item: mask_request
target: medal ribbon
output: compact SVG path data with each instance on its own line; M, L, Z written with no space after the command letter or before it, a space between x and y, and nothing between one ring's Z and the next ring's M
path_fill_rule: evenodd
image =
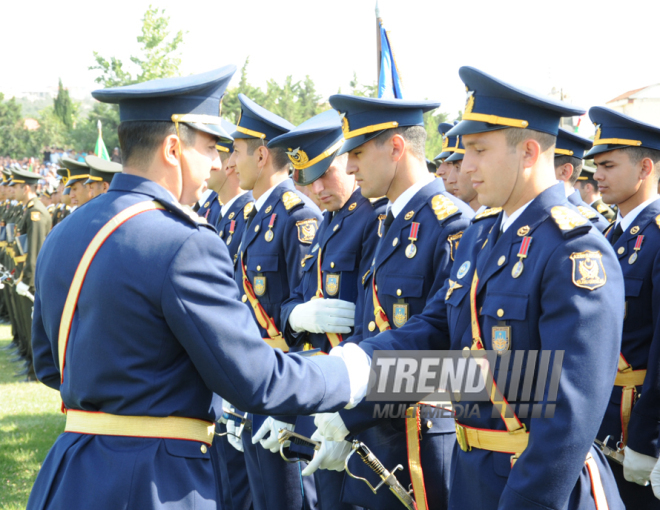
M521 258L526 258L532 239L532 237L526 236L525 235L522 242L517 256Z
M231 236L235 232L236 220L231 220L229 233Z
M412 242L413 242L417 240L420 224L421 223L416 222L412 222L411 227L410 234L408 239Z
M313 299L322 298L324 297L323 288L323 277L321 265L322 263L322 250L320 247L319 250L317 260L317 290ZM343 339L341 334L332 333L326 332L326 335L332 347L336 347Z
M641 246L645 236L643 235L638 235L636 241L634 248L635 251L639 251L641 248Z
M277 215L278 214L274 213L271 216L270 221L268 227L270 229L272 229L274 225L275 220Z

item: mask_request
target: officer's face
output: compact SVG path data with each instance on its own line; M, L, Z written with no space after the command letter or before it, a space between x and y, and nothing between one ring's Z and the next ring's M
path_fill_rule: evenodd
M260 159L260 148L255 149L252 154L248 154L248 145L246 140L237 138L234 142L234 151L231 156L229 164L235 166L237 175L239 179L239 184L242 189L247 190L253 190L260 172L260 168L258 164Z
M191 205L200 199L206 188L206 182L209 178L212 169L216 170L220 169L221 164L219 155L216 145L216 137L197 130L194 144L182 146L181 168L182 174L181 193L179 198L179 202L184 205Z
M90 200L91 197L87 188L82 181L77 181L69 188L71 189L70 194L71 204L74 205L81 206Z
M634 165L625 151L616 150L595 155L594 160L596 167L594 178L598 183L598 188L604 201L609 204L620 204L624 202L637 192L642 184L640 176L642 170L640 162Z
M308 186L308 188L314 196L314 201L320 204L320 208L333 212L339 210L346 204L355 188L355 176L346 174L347 157L343 155L336 158L325 173L325 174Z
M103 181L101 182L93 182L87 185L90 198L95 198L100 195L106 193L109 186Z
M491 207L504 207L511 197L522 169L521 156L518 149L509 147L502 129L492 132L464 135L463 142L466 151L464 157L461 170L469 176L473 189L477 192L479 204Z
M13 187L14 189L16 201L17 200L22 202L24 200L25 196L25 186L21 184L18 184Z
M349 152L348 155L347 174L355 176L357 185L361 187L361 192L364 197L369 198L377 198L386 195L392 181L395 167L395 163L392 162L392 149L391 143L387 142L380 146L375 143L373 139Z
M452 164L445 161L447 160L442 160L444 161L440 162L437 168L436 173L437 176L442 178L445 185L446 187L447 175L448 171L450 170L451 165Z
M216 169L215 167L211 169L210 176L207 182L207 187L217 192L221 189L227 178L227 172L229 165L230 155L226 153L220 153L220 157L221 167Z
M464 202L469 203L478 195L472 185L470 177L467 173L462 171L462 160L449 163L451 167L447 175L447 182L452 188L452 194Z

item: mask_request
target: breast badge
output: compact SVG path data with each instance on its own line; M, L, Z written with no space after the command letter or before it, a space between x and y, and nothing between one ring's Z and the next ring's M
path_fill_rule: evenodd
M253 285L255 293L258 296L262 296L265 294L266 290L266 277L264 276L255 276L254 279L254 285Z
M607 279L604 267L602 263L602 256L600 252L584 251L586 252L575 252L570 255L573 264L572 269L572 279L574 284L578 287L590 290L594 290L604 285Z
M296 223L298 231L298 238L301 243L307 244L311 244L315 236L317 229L317 219L309 219L307 220L300 221Z
M393 321L394 325L398 328L402 327L408 320L408 303L395 303L393 306Z
M511 341L511 326L494 326L492 329L492 349L501 355L505 352L510 349Z
M333 297L337 295L339 290L340 274L336 274L326 273L325 284L325 290L327 295Z

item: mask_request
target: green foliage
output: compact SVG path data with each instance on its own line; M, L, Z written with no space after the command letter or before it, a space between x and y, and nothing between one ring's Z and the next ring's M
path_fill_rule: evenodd
M53 103L54 112L68 131L74 127L75 120L77 113L77 105L71 100L68 89L64 88L60 78L58 88L58 94Z
M20 106L14 97L6 101L4 99L4 95L0 92L0 155L18 158L33 156L40 154L44 140L42 130L31 131L24 128L24 120Z
M434 157L442 152L442 138L437 129L439 124L447 121L448 114L444 113L428 112L424 114L424 121L427 134L426 151L426 157L432 161Z
M89 153L93 152L98 136L97 122L101 120L103 131L103 138L106 145L110 150L115 147L119 146L117 131L119 123L119 114L116 106L104 103L97 102L89 114L87 118L79 122L75 129L70 133L69 142L77 151L81 151Z
M374 82L373 84L369 85L360 84L358 80L357 73L354 71L353 78L349 83L351 90L349 93L356 96L378 98L378 83Z

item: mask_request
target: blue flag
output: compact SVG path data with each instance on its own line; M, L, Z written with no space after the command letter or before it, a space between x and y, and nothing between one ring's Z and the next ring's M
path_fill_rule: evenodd
M380 60L380 73L378 87L378 97L387 99L398 98L402 98L402 92L401 81L392 49L385 29L379 19L378 23L380 36L381 49Z

